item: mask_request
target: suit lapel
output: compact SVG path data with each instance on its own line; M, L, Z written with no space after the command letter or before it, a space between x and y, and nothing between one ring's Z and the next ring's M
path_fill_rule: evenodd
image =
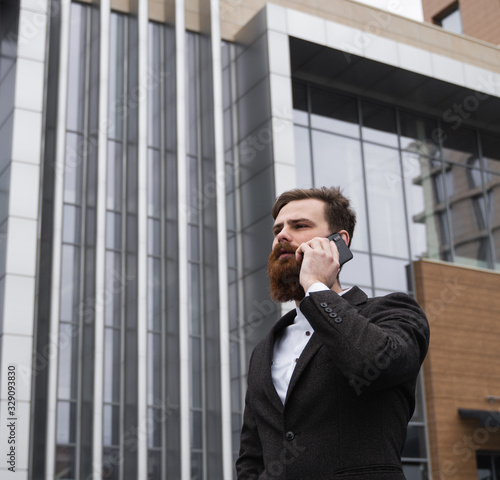
M298 379L305 369L308 364L320 348L322 345L317 336L313 333L309 341L300 356L299 360L296 365L291 378L286 395L285 404L291 394L292 391L297 382Z
M294 309L283 316L273 327L266 339L265 350L265 366L263 374L264 390L270 401L279 411L283 411L283 404L274 386L271 369L273 357L274 341L276 336L280 334L281 330L292 324L296 315L296 310Z
M285 399L285 404L298 380L298 379L314 356L322 346L322 344L314 332L302 353L292 375ZM365 302L367 298L366 294L356 286L354 286L347 292L343 296L344 299L348 301L351 305L356 306Z

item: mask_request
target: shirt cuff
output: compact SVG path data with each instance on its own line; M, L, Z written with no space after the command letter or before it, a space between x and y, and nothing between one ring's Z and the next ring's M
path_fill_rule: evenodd
M311 293L328 290L330 290L326 285L320 282L315 282L317 283L312 284L307 291L305 296L309 296L310 294Z

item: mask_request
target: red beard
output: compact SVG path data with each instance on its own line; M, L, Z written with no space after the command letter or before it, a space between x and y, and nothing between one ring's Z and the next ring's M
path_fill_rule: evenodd
M277 245L270 254L268 262L268 273L270 280L270 292L273 299L279 302L285 302L293 300L301 301L305 296L304 288L300 284L299 278L300 274L300 264L295 257L295 250L288 242L284 242ZM293 254L280 259L280 255L285 252Z

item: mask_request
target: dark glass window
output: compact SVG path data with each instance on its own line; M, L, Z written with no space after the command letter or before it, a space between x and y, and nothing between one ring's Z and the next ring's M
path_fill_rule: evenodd
M460 34L464 33L462 23L460 8L458 2L457 2L435 17L434 18L434 23L442 27L446 30L456 33Z
M482 452L478 451L476 455L477 467L477 472L478 480L500 480L500 453L496 453Z

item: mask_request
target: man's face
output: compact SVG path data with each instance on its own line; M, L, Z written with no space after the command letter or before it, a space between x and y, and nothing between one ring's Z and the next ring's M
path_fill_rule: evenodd
M315 237L327 237L330 233L328 223L325 217L325 205L323 201L316 199L304 199L290 202L281 209L273 225L273 248L269 257L268 270L270 280L271 296L276 300L282 302L293 300L301 300L306 295L299 281L300 263L295 258L295 251L299 245L310 240Z

